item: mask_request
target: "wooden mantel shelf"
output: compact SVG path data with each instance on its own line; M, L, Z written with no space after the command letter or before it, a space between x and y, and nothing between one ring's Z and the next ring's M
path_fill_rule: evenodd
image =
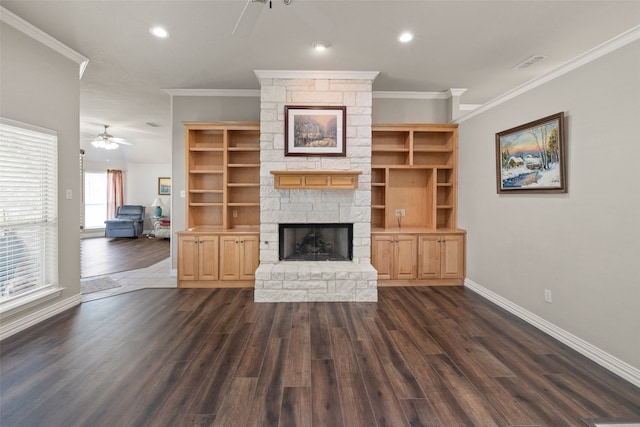
M349 190L358 188L358 177L363 171L327 170L288 170L284 171L270 171L274 176L274 189L340 189Z

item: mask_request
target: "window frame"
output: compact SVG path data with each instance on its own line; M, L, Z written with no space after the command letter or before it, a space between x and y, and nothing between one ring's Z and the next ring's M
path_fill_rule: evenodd
M32 283L18 281L20 286L24 286L24 290L12 295L0 296L0 314L11 313L29 308L43 301L60 295L62 290L59 285L58 250L58 235L59 231L58 212L58 133L52 130L0 117L0 158L4 164L0 166L0 177L4 176L0 183L0 212L4 213L0 219L0 235L10 242L12 236L18 236L23 247L16 252L17 245L7 246L4 262L7 272L19 265L26 270L17 277L21 279L30 275L35 278Z

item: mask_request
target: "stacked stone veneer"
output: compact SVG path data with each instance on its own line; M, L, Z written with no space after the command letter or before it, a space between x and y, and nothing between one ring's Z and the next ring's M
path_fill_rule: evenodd
M291 301L377 301L377 273L371 264L371 129L372 81L377 73L353 73L353 77L345 73L316 75L286 72L286 76L278 76L276 72L255 72L261 83L261 124L260 251L260 265L256 271L255 290L255 302ZM346 157L284 157L284 105L346 106ZM328 261L309 262L291 261L279 261L278 244L278 227L279 223L353 223L353 261L332 262ZM272 170L362 170L357 190L275 190Z

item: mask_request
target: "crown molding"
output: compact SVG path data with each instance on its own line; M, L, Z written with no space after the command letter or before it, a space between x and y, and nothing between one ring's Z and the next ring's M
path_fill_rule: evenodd
M79 64L79 79L81 79L89 61L88 58L67 46L18 16L0 5L0 21L10 25L21 32L39 42L50 48L58 53Z
M459 97L465 93L468 89L466 88L451 88L444 92L449 96L447 97Z
M476 116L535 88L566 74L603 56L640 39L640 24L623 33L591 49L563 64L551 71L529 81L489 101L473 111L458 118L452 122L459 124L471 118Z
M262 79L333 79L356 80L368 80L373 81L378 75L380 71L339 71L317 70L253 70L259 80Z
M442 100L447 99L451 96L446 92L428 92L406 91L372 91L372 98L385 99L419 99Z
M467 89L450 89L443 92L425 92L403 91L373 91L371 97L381 99L412 99L435 100L444 100L448 99L452 96L460 96ZM260 97L261 90L243 89L164 89L162 90L172 96L185 96L222 97ZM480 106L473 104L468 104L468 108L464 108L461 104L461 109L471 110Z
M261 90L239 89L164 89L162 90L172 96L190 96L197 97L195 96L212 97L260 97Z
M477 109L481 107L483 105L481 104L460 104L459 109L462 111L472 111Z

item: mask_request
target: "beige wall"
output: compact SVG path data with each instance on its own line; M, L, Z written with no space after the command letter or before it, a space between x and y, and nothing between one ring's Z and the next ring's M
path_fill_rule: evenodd
M446 123L449 121L448 104L448 100L418 99L396 99L376 98L374 91L374 96L372 110L372 123L377 124L400 123Z
M637 161L640 157L638 122L640 115L640 42L637 41L460 124L459 159L459 225L468 230L467 278L634 367L640 368L640 289L638 275L640 231L640 198ZM561 111L566 113L568 145L568 193L554 195L496 194L495 133ZM544 303L544 289L552 290L553 304Z
M58 246L59 266L59 283L64 289L60 297L2 319L3 323L15 321L47 306L55 304L79 294L80 290L79 213L80 180L79 163L79 106L80 98L79 65L6 24L0 22L0 116L54 130L58 132L58 192L59 242ZM65 200L66 189L72 190L73 200Z

